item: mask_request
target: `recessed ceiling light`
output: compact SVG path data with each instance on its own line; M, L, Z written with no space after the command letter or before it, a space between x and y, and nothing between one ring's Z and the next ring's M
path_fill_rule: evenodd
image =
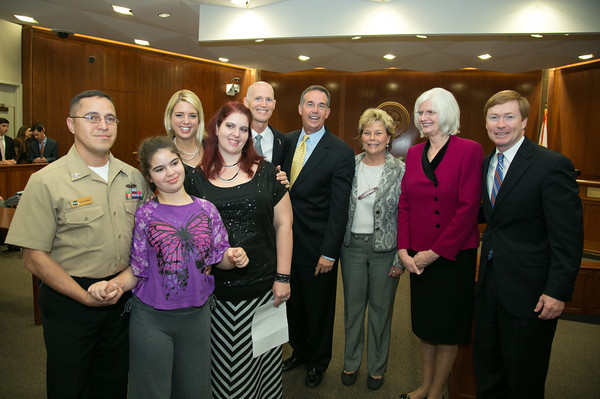
M16 18L21 21L31 23L39 23L34 18L27 16L18 15L14 15L15 17Z
M595 56L592 54L584 54L586 55L581 55L577 57L582 60L587 60L592 58Z
M481 60L486 60L492 58L492 56L491 55L486 53L486 54L479 55L478 58L483 59Z
M302 61L306 61L310 59L310 57L304 55L300 55L299 54L298 59Z
M126 15L133 15L133 11L130 9L129 8L115 5L112 5L113 10L118 13Z
M218 60L225 63L229 62L229 59L224 57L219 57Z
M318 70L322 70L326 68L322 67L315 67L314 69Z
M255 41L256 43L260 43L264 42L264 39L256 39Z
M387 54L382 57L389 60L392 60L396 58L396 56L392 54Z
M358 40L362 38L361 36L355 36L350 38L352 39L350 40Z
M462 70L476 70L479 68L473 67L464 67L466 68L462 68Z
M427 39L429 37L426 35L416 35L417 38L423 39Z
M248 7L250 4L250 0L231 0L231 4L232 3L236 5L244 7Z
M162 18L167 18L171 16L171 13L167 12L163 12L157 15L159 16L157 17Z
M531 34L531 37L536 38L541 38L544 36L540 34Z
M139 45L144 46L148 46L151 44L148 41L140 39L135 39L134 42Z

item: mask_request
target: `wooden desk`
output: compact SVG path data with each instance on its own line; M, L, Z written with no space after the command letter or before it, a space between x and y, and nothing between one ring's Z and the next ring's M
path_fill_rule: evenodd
M0 196L6 199L15 194L15 193L24 189L30 176L35 172L46 166L48 164L17 164L19 165L5 166L0 166Z
M0 232L5 233L7 233L11 222L13 217L16 210L15 208L6 208L2 207L1 209L0 207Z

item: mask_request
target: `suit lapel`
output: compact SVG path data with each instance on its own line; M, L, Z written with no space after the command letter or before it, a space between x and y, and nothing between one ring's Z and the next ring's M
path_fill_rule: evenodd
M291 171L291 166L293 158L298 141L300 134L300 130L297 131L294 131L286 134L290 142L290 146L287 154L284 161L284 165L282 165L283 170L287 173L289 179Z
M497 196L494 208L496 208L500 205L502 201L516 185L525 172L532 165L533 146L532 142L526 137L511 163L507 173L503 180Z
M325 133L317 145L312 152L310 156L306 161L294 183L292 188L299 184L301 184L304 179L309 176L319 163L325 156L328 153L330 145L331 135L327 127ZM295 142L296 144L298 140L296 138ZM293 148L295 149L295 143Z
M482 195L484 211L490 214L492 210L491 205L491 201L488 189L488 183L487 178L491 159L495 153L495 148L494 151L485 158L482 165Z
M390 188L394 182L396 176L398 172L396 168L396 164L394 162L393 155L386 152L386 157L378 189L376 193L376 201L384 195Z

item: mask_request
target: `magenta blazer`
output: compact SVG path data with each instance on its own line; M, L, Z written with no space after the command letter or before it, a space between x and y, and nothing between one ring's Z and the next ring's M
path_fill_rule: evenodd
M398 233L397 237L398 249L411 249L418 251L433 250L436 254L453 261L460 250L479 247L479 233L477 221L481 200L481 168L483 156L482 147L476 142L451 135L447 149L441 162L435 171L438 182L437 188L426 176L422 167L421 158L426 143L417 144L409 149L406 159L406 171L401 184L401 194L399 200L398 225Z

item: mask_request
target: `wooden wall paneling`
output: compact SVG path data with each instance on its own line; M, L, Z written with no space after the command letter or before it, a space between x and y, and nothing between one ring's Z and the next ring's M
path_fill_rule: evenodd
M112 154L117 158L133 166L138 167L137 152L139 145L143 138L155 135L164 135L164 129L161 124L154 124L150 125L141 115L138 111L143 94L109 90L105 91L112 97L119 120L117 138L111 150ZM144 129L140 129L144 124L148 125Z
M66 119L69 114L69 108L72 97L81 92L93 88L102 89L103 79L102 61L103 53L100 47L86 43L67 40L58 38L48 32L40 32L39 37L43 43L34 48L33 60L34 68L40 76L34 79L33 101L34 107L31 123L42 122L46 128L46 135L58 141L59 156L65 155L73 143L73 137L66 125ZM90 55L96 58L94 63L89 62Z
M32 93L33 77L32 57L33 45L33 29L29 26L23 26L22 31L22 81L23 103L23 113L22 111L24 125L29 125L32 118L32 103L33 97Z
M102 64L104 81L103 86L104 90L108 91L112 90L116 91L139 92L142 80L140 74L146 71L140 68L140 60L141 54L128 48L118 48L111 46L104 46L104 55Z
M461 109L461 136L479 142L487 154L494 148L487 135L483 113L483 107L488 98L498 91L505 89L514 89L527 96L532 106L529 122L528 136L537 140L536 125L539 118L537 107L541 91L541 71L517 74L508 74L480 71L464 71L437 73L431 73L397 70L391 70L367 72L357 74L322 70L312 70L287 74L281 74L268 71L261 71L261 78L274 86L277 106L272 119L272 125L283 131L291 131L299 128L301 123L296 111L300 93L309 85L315 83L325 85L332 93L332 112L326 124L334 131L336 122L333 118L339 118L338 126L342 128L341 136L356 152L360 152L360 145L355 139L358 120L364 110L387 101L395 101L405 106L410 114L411 122L406 133L394 141L393 152L395 156L404 156L410 147L421 140L413 120L414 102L421 93L434 87L444 87L455 95ZM343 111L335 109L336 103L343 104ZM343 92L340 87L335 85L343 85ZM344 98L337 98L338 93Z
M199 98L202 104L205 122L207 122L217 108L217 105L213 97L213 93L222 82L216 83L214 74L212 72L212 68L206 65L198 65L198 63L192 63L190 62L185 64L185 68L183 68L182 73L183 80L181 86L177 90L173 90L166 99L164 103L165 106L171 95L178 90L185 88L194 92ZM223 93L226 87L223 86Z
M552 101L549 102L548 135L549 147L562 153L572 160L576 168L582 171L582 178L599 180L600 176L600 159L597 155L600 151L600 140L596 140L600 132L596 118L593 117L600 106L600 99L597 94L600 90L600 61L580 66L562 68L555 71L554 76L551 95Z
M149 136L165 134L163 120L166 104L173 93L183 88L187 88L197 93L204 105L205 117L209 117L226 101L231 99L240 101L256 75L253 70L216 64L186 57L162 53L144 49L77 36L66 39L59 39L51 32L36 28L25 28L23 44L24 102L29 110L24 113L26 124L42 121L45 125L48 135L59 142L59 155L64 155L73 143L73 136L68 130L65 123L71 98L82 90L101 89L113 97L120 122L119 135L112 151L116 156L133 165L137 165L135 152L142 139ZM225 95L225 85L234 77L240 77L241 92L233 98Z
M136 113L136 124L134 127L137 139L134 151L137 151L138 146L144 138L166 134L164 127L164 112L167 104L171 96L177 91L183 88L187 88L184 83L185 69L185 63L176 60L170 57L157 56L153 54L143 54L140 58L140 93L136 101L137 106ZM136 163L137 167L137 155L135 155Z
M584 198L582 202L583 206L584 234L584 249L591 252L600 253L600 199Z

